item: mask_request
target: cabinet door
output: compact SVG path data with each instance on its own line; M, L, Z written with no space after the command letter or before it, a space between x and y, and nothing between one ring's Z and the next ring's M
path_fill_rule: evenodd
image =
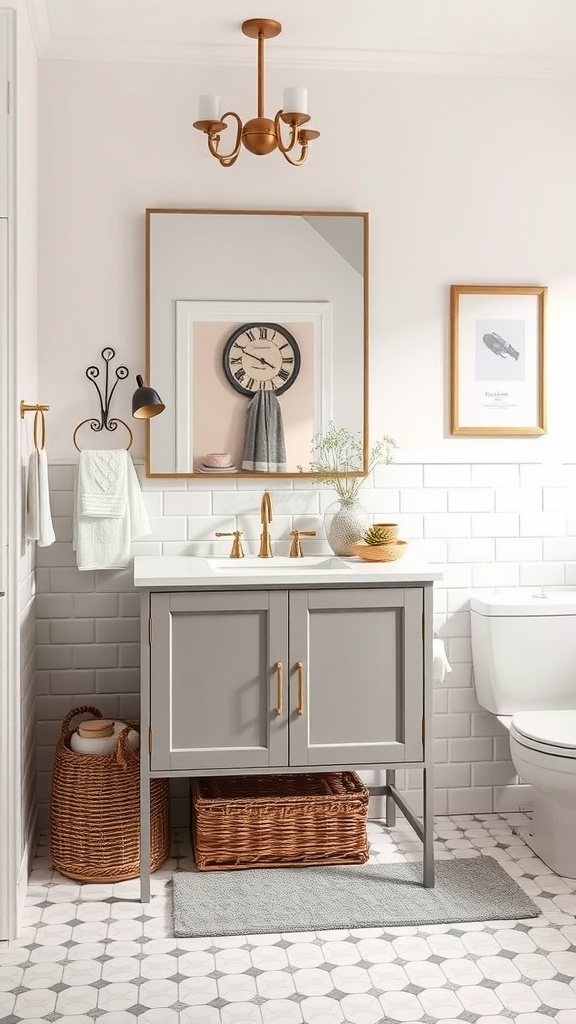
M287 594L282 592L206 593L182 593L152 594L151 673L152 770L265 767L286 765L288 753L287 725ZM282 666L280 678L276 666L279 661ZM281 678L282 691L277 690Z
M290 676L290 761L291 765L352 764L422 760L423 678L423 597L421 588L407 589L320 590L292 592L290 598L289 666Z

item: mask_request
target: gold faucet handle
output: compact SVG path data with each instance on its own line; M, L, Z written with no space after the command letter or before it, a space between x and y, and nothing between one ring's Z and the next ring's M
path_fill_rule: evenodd
M305 536L316 536L316 530L308 531L294 530L290 533L293 539L291 545L289 553L289 557L303 557L302 547L301 546L300 537Z
M214 536L219 537L233 536L234 538L230 554L230 558L240 558L244 557L244 552L240 538L242 535L242 531L236 530L237 531L225 532L216 531Z

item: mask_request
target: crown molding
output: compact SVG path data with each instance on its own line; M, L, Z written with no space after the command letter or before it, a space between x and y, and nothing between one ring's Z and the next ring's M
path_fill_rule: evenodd
M366 49L311 47L292 47L276 45L267 49L266 62L268 67L363 71L402 74L438 75L462 77L560 79L576 80L576 57L545 57L520 55L402 52ZM198 43L112 40L95 40L84 37L56 39L52 36L46 0L25 0L40 59L53 60L175 64L193 66L255 66L255 51L244 44L202 44Z
M350 49L282 47L267 50L266 67L360 71L423 75L439 75L460 77L576 79L576 58L542 58L518 56L416 53ZM223 45L174 43L157 45L151 42L96 42L84 39L49 42L41 54L42 59L85 61L162 63L195 66L255 66L255 54L236 44Z

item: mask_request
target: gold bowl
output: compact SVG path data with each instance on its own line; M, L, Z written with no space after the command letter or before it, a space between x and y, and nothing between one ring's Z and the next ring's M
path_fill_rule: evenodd
M382 544L378 545L369 545L365 543L354 544L353 549L355 554L365 561L376 562L384 562L397 560L405 554L408 546L407 542L401 540L393 543Z

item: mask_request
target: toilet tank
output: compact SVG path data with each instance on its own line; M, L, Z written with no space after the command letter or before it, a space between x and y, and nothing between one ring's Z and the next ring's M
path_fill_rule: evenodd
M576 590L567 589L532 595L529 591L497 592L471 598L471 627L472 655L476 693L480 705L496 715L512 715L522 710L576 709Z

